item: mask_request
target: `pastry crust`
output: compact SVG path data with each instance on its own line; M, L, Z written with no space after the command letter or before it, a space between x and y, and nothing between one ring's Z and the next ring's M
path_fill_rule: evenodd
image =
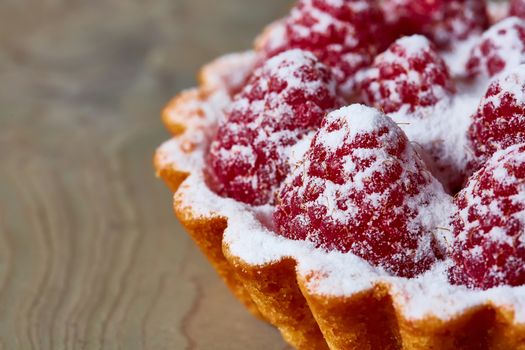
M218 217L214 217L202 218L193 216L190 208L186 208L182 203L175 201L174 209L177 217L187 232L208 259L219 275L237 298L245 305L252 314L261 319L266 320L253 300L251 294L245 287L241 276L238 275L233 267L223 253L222 246L223 234L228 222L224 218Z
M311 311L298 285L296 274L296 261L290 258L281 260L275 263L261 266L248 264L231 253L228 248L227 244L223 244L223 250L227 259L241 280L262 314L272 324L278 328L286 341L298 349L306 349L319 350L328 349L327 344Z
M196 134L206 135L210 126L200 122L208 112L203 109L214 97L217 92L231 87L232 81L241 81L242 79L225 80L228 74L213 75L213 70L209 66L201 78L201 88L184 92L167 105L163 113L163 121L175 137L168 146L164 145L156 153L154 162L157 173L175 193L174 210L181 223L235 295L252 313L277 327L287 342L298 349L451 349L525 349L525 324L516 324L512 309L494 305L489 302L463 311L448 320L443 320L437 316L427 315L419 319L411 319L404 315L402 301L404 296L395 295L389 283L375 283L372 287L348 296L334 296L317 293L311 286L317 279L322 283L323 276L318 272L298 273L296 259L286 257L266 265L252 265L233 253L223 238L229 219L212 212L205 215L194 207L192 200L185 197L191 184L184 180L196 169L170 158L170 154L173 150L190 158L196 155L201 161L201 167L207 144L206 138L192 137ZM213 67L235 67L223 62Z

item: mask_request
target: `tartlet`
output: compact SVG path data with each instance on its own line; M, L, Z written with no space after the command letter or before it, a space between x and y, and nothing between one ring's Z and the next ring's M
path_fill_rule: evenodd
M337 110L339 106L358 100L355 89L365 91L381 80L381 64L397 51L391 45L387 54L376 56L387 47L376 47L371 62L353 71L344 67L333 74L336 81L351 80L348 84L339 84L342 102L336 102L326 120L357 115L383 120L395 120L411 142L409 154L421 155L415 163L428 166L433 175L426 178L433 197L419 206L425 207L426 219L423 224L434 229L431 262L412 275L378 262L371 263L367 258L342 244L330 246L313 238L297 239L298 232L280 232L273 218L275 207L284 207L280 200L249 205L220 191L209 178L210 152L220 123L224 123L225 111L237 100L249 83L254 70L261 70L267 60L261 52L288 58L298 54L281 49L286 24L285 20L272 24L257 41L255 51L224 56L201 69L199 87L182 93L168 104L162 114L163 123L174 136L157 150L154 161L157 173L174 193L174 208L177 217L235 295L253 314L277 327L287 342L299 349L525 349L525 286L496 285L479 288L475 281L461 283L450 277L451 265L467 257L448 254L456 239L451 232L456 229L450 216L456 212L455 199L447 192L455 194L458 187L467 192L469 186L463 182L493 155L480 154L486 151L483 147L470 146L468 134L475 139L477 129L469 124L488 85L490 76L505 75L505 68L495 74L482 58L476 60L476 45L494 35L474 31L468 38L461 33L456 47L439 49L448 66L454 87L439 79L439 87L432 81L436 99L420 98L420 104L413 110L402 103L384 105L380 95L364 94L363 100L371 105L387 107L389 117L371 108L356 104ZM290 174L304 166L304 157L312 156L318 130L302 133L297 144L290 146ZM410 48L443 45L442 39L429 46L425 38L415 36L397 40L393 45ZM306 0L295 11L296 16L313 2ZM514 26L517 19L509 19L495 26ZM444 147L432 147L442 139L446 139ZM285 180L282 187L290 186L290 180ZM273 191L287 192L279 186ZM392 122L388 127L399 128Z

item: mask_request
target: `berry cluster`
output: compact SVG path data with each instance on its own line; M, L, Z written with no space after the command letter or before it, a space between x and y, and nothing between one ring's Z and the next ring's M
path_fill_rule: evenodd
M475 0L300 0L283 23L281 39L262 47L263 62L225 112L208 155L207 179L217 193L251 205L275 205L274 222L278 234L294 240L306 240L323 249L350 252L396 276L413 277L426 271L439 259L450 259L449 279L453 283L484 289L502 285L516 286L525 284L525 187L525 20L513 16L494 25L482 34L488 23L484 1ZM460 169L452 162L439 140L432 139L416 151L406 135L392 119L408 117L408 121L427 121L424 117L446 112L457 105L457 85L439 51L476 34L480 37L474 45L465 68L466 75L480 79L470 79L471 84L487 82L488 87L466 133L461 128L461 147L470 142L473 161ZM437 176L447 174L444 184L450 188L463 183L464 172L478 170L452 201L427 168L427 164ZM436 235L438 215L452 227L451 241L445 248ZM298 164L290 164L295 145L300 141L309 141L308 134L314 135L309 148ZM357 104L335 110L344 104L340 96L357 98L355 92L360 92L362 100L377 109ZM524 0L511 2L510 14L525 17ZM396 39L384 32L419 34ZM427 129L416 129L424 135Z

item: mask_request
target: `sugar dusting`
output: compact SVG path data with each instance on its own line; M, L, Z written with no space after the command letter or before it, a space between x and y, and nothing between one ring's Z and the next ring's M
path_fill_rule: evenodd
M480 98L488 85L476 83L467 85L459 85L457 94L446 100L442 101L435 106L418 110L417 116L408 113L404 110L388 114L403 130L407 135L410 141L420 146L427 154L436 156L437 160L430 160L429 167L433 169L434 175L447 186L449 181L454 182L460 181L461 176L467 165L473 159L473 154L467 138L467 132L471 122L471 117L475 112L480 102Z
M265 264L280 260L284 257L292 257L298 261L297 272L304 277L315 271L315 278L311 278L307 288L319 294L339 296L348 296L370 288L377 284L388 284L396 306L408 319L419 319L432 315L445 320L472 306L490 303L508 308L515 313L516 322L525 323L525 287L498 287L486 291L470 290L465 287L450 285L446 273L449 261L438 262L433 268L417 278L408 279L390 276L382 269L373 267L362 259L353 255L316 249L310 243L303 241L292 241L276 235L260 218L268 215L272 207L251 207L227 198L220 197L208 189L202 175L203 159L204 153L199 151L191 153L183 152L180 147L174 147L181 141L174 139L163 146L166 165L185 167L191 173L174 197L181 206L188 207L195 215L204 217L219 216L227 218L228 226L224 234L224 241L232 253L250 264L257 265ZM400 125L412 140L424 141L422 134L430 131L435 139L455 139L457 149L465 146L464 134L470 113L474 111L480 96L477 91L467 93L466 87L464 95L460 94L454 101L452 107L439 106L429 112L431 118L412 119ZM227 94L217 92L212 99L203 102L202 107L210 117L206 119L212 127L221 113L223 106L229 102ZM297 162L308 147L310 137L306 137L292 149L291 163ZM450 147L448 151L451 159L460 164L465 163L464 155ZM444 234L442 242L447 243L447 238ZM451 210L446 208L436 208L435 210ZM205 134L201 134L205 143Z

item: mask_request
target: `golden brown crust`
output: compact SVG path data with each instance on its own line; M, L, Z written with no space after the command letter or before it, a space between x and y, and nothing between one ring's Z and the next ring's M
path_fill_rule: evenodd
M223 248L226 257L244 284L262 314L266 317L268 321L279 329L284 339L298 349L324 350L328 348L323 336L297 283L295 267L297 263L292 259L284 259L278 262L262 266L250 265L230 253L227 244Z
M400 318L399 325L405 347L409 349L441 349L445 350L460 349L488 349L494 347L489 347L491 341L495 317L495 312L490 308L481 307L469 310L456 318L445 322L430 316L422 321L411 321Z
M331 297L323 295L317 295L310 292L306 286L307 279L300 278L301 289L331 349L383 349L388 350L401 349L401 342L396 317L391 298L386 287L380 285L370 290L347 297Z
M444 321L431 316L418 320L409 320L395 307L387 285L377 285L372 289L347 297L335 297L311 293L306 286L307 279L300 279L301 289L331 349L425 349L448 350L493 349L525 349L525 326L515 324L513 315L501 308L496 308L490 305L469 309L450 320Z
M176 191L189 174L186 172L180 171L173 167L166 166L162 160L162 155L160 152L156 152L153 162L157 177L161 178L172 192L175 193Z
M188 119L197 118L204 118L204 112L200 104L205 100L206 96L198 89L190 89L181 93L168 102L168 103L163 109L161 113L161 119L168 130L173 136L177 136L183 134L187 128Z
M262 266L248 264L238 257L232 255L227 246L222 243L222 234L218 231L226 229L225 220L220 218L222 227L211 218L202 218L200 223L192 227L184 226L197 236L196 242L206 253L211 260L217 261L217 256L226 256L226 270L236 273L235 279L242 281L244 288L262 315L280 330L284 339L298 349L371 349L416 349L457 350L484 349L514 349L525 350L525 327L516 325L512 314L489 306L471 309L451 320L443 321L431 316L417 321L405 319L400 311L395 307L387 285L377 285L372 289L347 297L336 297L312 293L307 287L308 278L304 278L297 274L295 268L296 262L290 258ZM182 223L195 221L191 208L187 208L187 217L178 216ZM211 226L218 229L211 238L207 232ZM222 247L223 254L219 252L218 246ZM221 275L221 268L215 266Z
M400 321L400 327L405 331L404 342L413 348L419 348L423 346L432 349L525 349L525 334L523 326L514 323L514 317L502 308L486 305L467 310L453 319L447 322L430 317L418 322Z
M263 319L264 318L236 273L223 254L222 247L223 234L227 224L226 219L218 217L206 218L196 218L192 215L191 208L187 208L175 201L174 209L177 217L187 232L207 258L223 280L237 298L257 317Z

